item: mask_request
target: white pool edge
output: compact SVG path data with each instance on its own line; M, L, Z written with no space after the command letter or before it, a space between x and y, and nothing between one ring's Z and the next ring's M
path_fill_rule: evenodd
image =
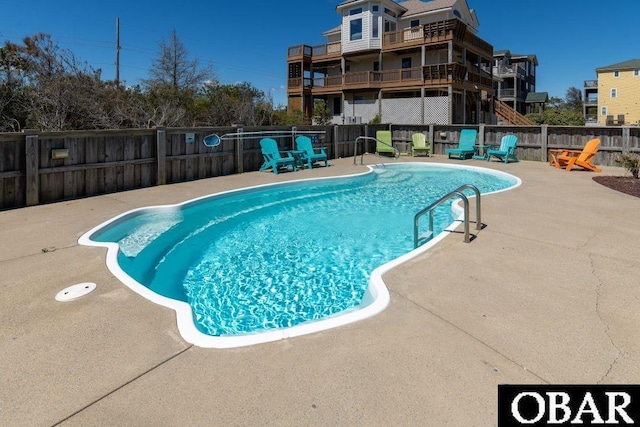
M210 336L199 331L195 325L191 308L188 303L168 298L158 294L133 279L121 269L117 261L119 246L114 242L96 242L89 239L91 235L110 224L134 213L144 213L156 211L177 211L184 205L215 196L219 196L248 190L299 182L337 179L357 176L373 173L373 167L386 164L368 166L369 170L362 173L329 177L312 178L276 183L265 184L220 192L196 198L177 204L138 208L123 213L100 224L83 234L77 241L81 245L107 248L106 264L111 273L133 291L156 304L172 309L176 312L178 330L185 341L199 347L208 348L233 348L277 341L283 339L296 337L326 330L350 324L377 315L387 307L390 301L390 294L382 278L383 274L395 267L425 252L449 235L464 218L464 211L458 202L452 205L452 210L456 219L442 232L423 245L401 256L378 267L372 272L366 292L360 305L323 319L307 322L287 328L263 331L253 334L226 336ZM516 181L515 185L506 189L482 194L484 196L517 188L522 182L518 177L501 171L474 166L435 163L403 162L402 165L425 165L449 168L474 169L487 173L508 177Z

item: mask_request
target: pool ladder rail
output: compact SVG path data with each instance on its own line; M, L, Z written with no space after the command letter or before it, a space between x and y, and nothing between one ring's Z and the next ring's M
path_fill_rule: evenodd
M366 140L371 140L389 147L394 150L394 155L393 159L396 160L400 157L400 151L395 147L385 142L381 141L374 137L363 136L359 136L355 141L354 146L354 165L357 165L356 161L358 154L358 150L359 142ZM362 166L365 152L363 145L363 149L361 155L360 163ZM376 154L380 157L384 157L382 155Z
M475 186L471 184L465 184L447 194L417 213L414 218L414 249L431 239L433 236L433 213L434 209L446 201L454 197L459 197L463 201L464 215L464 242L468 243L471 241L469 229L469 202L467 196L463 194L463 190L470 189L474 190L476 201L476 230L481 230L483 226L481 219L481 195L479 189ZM429 215L429 230L419 236L419 221L421 217L428 213Z

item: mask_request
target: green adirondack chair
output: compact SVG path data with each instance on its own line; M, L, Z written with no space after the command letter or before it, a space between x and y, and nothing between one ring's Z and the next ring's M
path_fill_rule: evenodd
M427 143L426 136L422 133L413 133L412 136L412 156L416 156L416 153L425 153L428 158L430 155L430 143Z

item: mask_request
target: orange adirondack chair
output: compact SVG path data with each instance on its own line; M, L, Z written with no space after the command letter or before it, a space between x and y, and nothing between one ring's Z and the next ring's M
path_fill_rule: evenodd
M574 166L578 166L582 168L596 172L601 172L601 169L591 163L591 161L597 152L600 141L599 139L593 139L587 142L583 150L564 150L556 156L556 161L555 168L566 167L566 171L570 171Z

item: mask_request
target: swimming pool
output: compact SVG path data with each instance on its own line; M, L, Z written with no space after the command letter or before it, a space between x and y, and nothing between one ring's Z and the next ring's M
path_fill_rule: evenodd
M413 250L413 218L416 212L463 184L472 183L484 194L519 185L519 180L511 175L482 168L412 163L373 166L367 173L342 177L306 180L256 187L212 195L173 206L149 207L128 212L94 228L79 239L80 244L108 247L107 265L116 276L136 292L157 303L176 310L180 332L187 341L203 347L236 347L301 335L334 327L372 316L386 308L390 296L381 279L382 273L422 251L442 238L460 212L446 203L435 211L435 238L428 244Z

